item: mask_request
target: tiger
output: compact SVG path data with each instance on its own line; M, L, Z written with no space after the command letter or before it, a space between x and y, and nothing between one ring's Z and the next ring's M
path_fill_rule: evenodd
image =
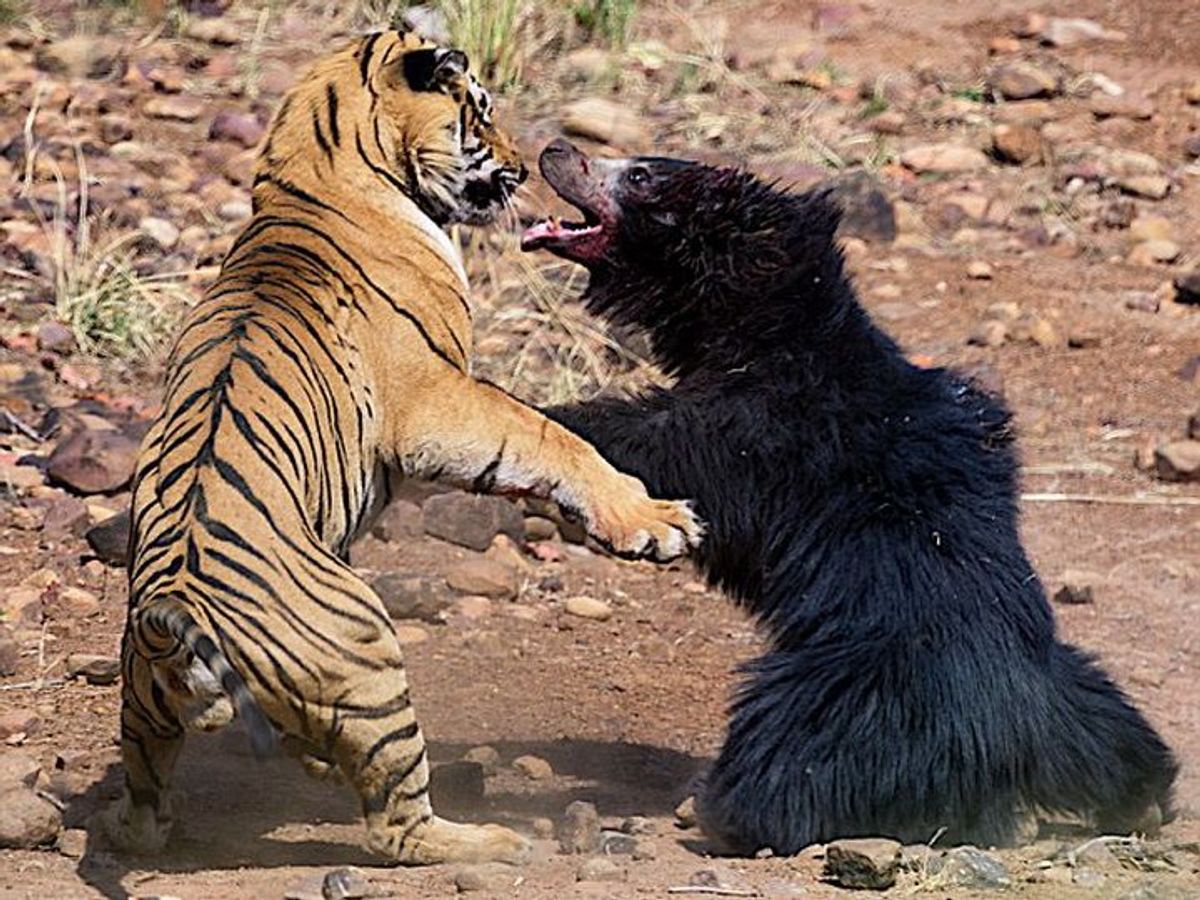
M122 643L121 751L125 773L123 795L100 815L115 848L150 853L164 848L176 814L172 774L187 731L212 731L239 718L259 755L273 753L281 733L285 749L337 772L360 797L370 851L404 864L525 860L531 846L523 836L501 825L456 823L434 815L429 798L429 765L395 633L379 597L349 565L349 548L407 478L437 479L469 490L549 498L577 517L594 537L620 555L667 560L697 544L703 529L686 500L653 500L639 481L615 470L589 445L492 384L471 377L472 315L463 260L447 230L452 224L487 225L502 217L526 174L513 140L496 124L491 96L470 72L467 55L402 31L365 35L319 61L282 99L259 153L252 186L252 213L202 300L186 315L167 359L163 402L140 450L132 488L128 615Z

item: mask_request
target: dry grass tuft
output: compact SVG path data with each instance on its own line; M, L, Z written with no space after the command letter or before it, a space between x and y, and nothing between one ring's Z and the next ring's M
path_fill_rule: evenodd
M88 181L83 151L76 147L78 170L78 202L72 205L65 178L56 170L57 199L49 220L34 205L49 248L46 272L37 276L23 271L7 270L7 274L38 283L52 296L56 317L73 330L78 347L85 353L131 360L145 359L159 348L192 298L182 280L184 273L144 274L134 265L141 233L134 230L98 238L104 224L89 216ZM36 144L30 142L30 158L37 152ZM33 169L32 158L27 165L27 173Z

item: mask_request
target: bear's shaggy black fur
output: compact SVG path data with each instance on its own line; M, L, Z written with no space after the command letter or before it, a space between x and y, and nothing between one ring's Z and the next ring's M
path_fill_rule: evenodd
M590 268L586 306L612 321L647 330L660 365L677 377L674 386L631 399L610 398L549 411L659 496L694 498L709 532L697 560L710 578L757 618L769 637L769 650L750 665L732 708L727 737L698 800L704 829L736 853L768 848L784 855L839 836L889 835L906 842L1012 844L1037 813L1075 813L1107 832L1152 827L1159 815L1168 816L1176 762L1158 735L1089 655L1057 639L1052 611L1017 536L1016 460L1006 410L995 400L945 369L919 369L874 325L855 297L834 239L839 212L825 193L787 194L740 171L653 158L614 162L590 160L563 141L543 154L543 172L558 192L586 213L583 224L546 223L527 232L526 249L545 247Z

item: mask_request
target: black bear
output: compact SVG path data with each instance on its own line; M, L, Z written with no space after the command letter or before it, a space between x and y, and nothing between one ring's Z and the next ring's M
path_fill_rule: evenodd
M738 170L661 158L592 160L562 140L541 155L542 173L560 196L582 212L582 222L538 222L522 237L525 250L544 248L590 270L585 305L610 321L646 330L658 362L676 381L635 398L606 398L548 411L660 496L692 497L709 530L696 559L709 578L757 618L768 636L769 650L751 664L733 704L726 739L697 800L702 826L727 851L790 854L814 842L864 835L1002 846L1019 841L1039 815L1069 814L1105 831L1150 830L1169 815L1176 761L1159 736L1089 655L1057 639L1052 611L1018 538L1015 452L1006 408L949 370L915 368L858 303L834 237L840 214L828 192L788 193Z

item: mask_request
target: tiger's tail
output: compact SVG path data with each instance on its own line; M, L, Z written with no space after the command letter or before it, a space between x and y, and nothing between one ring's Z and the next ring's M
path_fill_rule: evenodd
M277 742L275 729L242 677L208 633L196 620L185 604L175 595L163 595L139 604L132 631L142 653L150 659L163 658L183 647L205 666L230 700L247 729L255 756L261 759L274 754Z

